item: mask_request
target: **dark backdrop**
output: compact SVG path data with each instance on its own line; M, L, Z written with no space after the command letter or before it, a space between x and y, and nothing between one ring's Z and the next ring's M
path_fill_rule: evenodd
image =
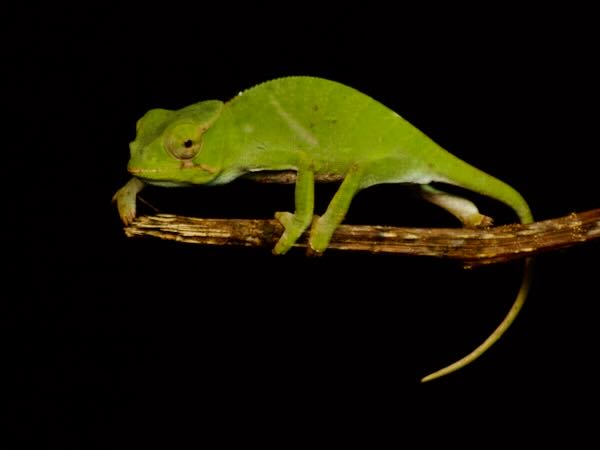
M34 45L40 54L25 80L51 97L41 108L50 125L35 156L44 162L35 181L34 209L47 224L30 235L31 246L21 255L22 270L34 273L22 287L26 332L18 338L19 370L28 387L21 403L27 415L28 436L43 436L68 446L112 448L115 443L193 435L201 444L208 434L272 441L282 432L285 442L307 439L324 429L332 442L340 436L373 440L391 438L400 444L399 427L409 398L418 398L406 409L412 418L453 417L461 404L466 424L505 404L517 422L541 411L558 423L567 411L597 399L595 358L598 335L592 310L597 302L597 244L538 257L531 298L507 335L477 362L451 376L420 387L417 379L467 354L495 328L512 303L521 276L519 263L465 271L455 263L429 259L329 252L320 259L308 259L298 249L283 257L273 257L267 249L211 248L125 238L110 196L128 180L126 165L136 120L151 107L177 108L208 98L227 99L256 83L284 75L313 75L333 79L357 88L389 106L456 155L516 187L529 202L538 220L598 207L597 128L597 71L592 65L591 31L557 11L546 17L504 11L458 22L442 14L360 10L330 15L302 8L270 14L237 10L203 15L164 8L153 20L88 20L96 14L49 25L55 40L40 36ZM181 190L149 189L142 196L161 210L210 217L271 217L274 211L293 208L293 188L238 181L222 187ZM445 213L414 198L401 186L377 186L356 196L347 222L416 226L457 226ZM494 202L473 195L500 223L515 220L509 211ZM335 190L325 186L316 190L322 210Z

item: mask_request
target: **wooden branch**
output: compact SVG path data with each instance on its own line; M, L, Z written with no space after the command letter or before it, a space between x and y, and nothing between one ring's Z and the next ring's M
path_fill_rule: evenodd
M348 250L376 253L396 253L429 256L460 260L468 267L516 259L600 239L600 208L589 211L525 225L509 225L480 229L456 228L406 228L379 226L342 225L334 233L329 249ZM124 228L128 237L144 236L207 245L233 245L272 248L284 229L277 220L215 219L206 219L160 214L159 215L138 217L131 226ZM295 246L307 247L307 232Z

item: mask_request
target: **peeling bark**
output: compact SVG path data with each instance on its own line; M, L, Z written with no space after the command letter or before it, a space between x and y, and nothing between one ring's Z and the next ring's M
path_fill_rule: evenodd
M405 228L384 226L342 225L335 232L328 248L334 250L347 250L374 253L393 253L437 257L462 261L468 267L502 262L526 257L600 239L600 208L584 212L525 225L518 224L479 229L457 228ZM208 245L229 245L273 248L284 229L277 220L219 219L205 219L162 214L138 217L131 226L124 228L127 237L153 237L181 242ZM307 247L307 233L297 242L296 247Z

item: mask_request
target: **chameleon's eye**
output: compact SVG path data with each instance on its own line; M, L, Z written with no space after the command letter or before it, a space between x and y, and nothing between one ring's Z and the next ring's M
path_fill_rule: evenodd
M196 127L191 127L186 124L182 124L182 125L173 129L165 138L165 145L168 152L174 157L179 160L188 160L194 158L200 150L201 144L201 138Z
M167 145L167 148L171 155L180 160L187 160L191 159L196 156L200 148L200 143L196 143L194 140L188 139L187 140L178 142L176 145Z

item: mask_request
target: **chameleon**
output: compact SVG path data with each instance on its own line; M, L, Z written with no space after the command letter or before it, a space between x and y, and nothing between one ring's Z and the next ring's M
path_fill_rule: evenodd
M137 194L148 184L168 187L198 185L222 185L242 176L252 176L254 172L273 173L292 173L295 184L295 211L274 213L284 230L273 250L274 254L286 254L305 231L309 230L309 251L317 255L325 251L335 230L343 220L356 193L371 186L386 183L403 183L416 186L423 198L445 209L467 227L489 226L492 220L481 213L472 201L440 189L438 183L452 185L490 197L509 206L523 224L534 221L528 203L514 188L451 154L398 114L371 97L341 83L316 77L292 76L267 81L241 92L229 101L207 100L177 110L151 109L136 122L136 138L130 143L128 170L133 177L114 196L122 223L129 226L135 218ZM532 259L527 259L520 289L509 312L492 334L467 356L421 379L426 382L446 375L468 365L488 350L508 329L518 314L528 294ZM331 179L341 182L323 215L314 215L314 182Z

